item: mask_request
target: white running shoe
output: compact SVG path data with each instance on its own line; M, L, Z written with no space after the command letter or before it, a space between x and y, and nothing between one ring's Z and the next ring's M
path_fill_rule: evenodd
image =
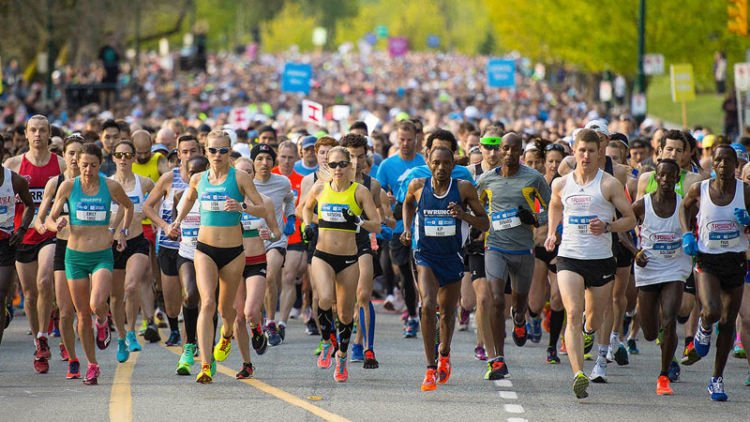
M595 364L593 368L589 377L590 380L595 383L607 383L606 379L607 375L606 373L607 369L607 363L605 358L598 356Z

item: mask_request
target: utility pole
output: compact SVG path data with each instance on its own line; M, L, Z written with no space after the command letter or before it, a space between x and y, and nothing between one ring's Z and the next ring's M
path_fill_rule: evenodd
M135 60L136 64L136 68L138 68L140 64L141 25L141 0L135 0L135 51L136 55Z
M646 80L644 70L645 39L646 2L646 0L639 0L639 7L638 32L637 74L635 85L635 92L639 94L645 95L646 87Z
M53 20L52 16L53 0L47 0L47 73L46 77L47 91L46 89L47 100L51 103L53 99L53 95L52 74L54 65L53 44L53 36L52 32L53 28Z

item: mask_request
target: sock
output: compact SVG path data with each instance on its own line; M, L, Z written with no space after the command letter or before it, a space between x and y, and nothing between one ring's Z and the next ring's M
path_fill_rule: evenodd
M213 326L214 338L212 338L212 344L214 345L216 344L215 337L216 332L217 334L218 320L218 311L216 311L213 316L212 323L213 321Z
M37 335L37 339L41 338L42 337L48 338L46 337L48 337L48 333L46 332L39 332Z
M351 336L353 327L353 321L348 324L344 324L339 321L338 323L339 351L343 354L347 353Z
M533 312L529 310L529 316L533 319L537 319L539 315L538 314Z
M175 331L179 331L178 318L174 317L167 317L170 330L174 332Z
M368 340L369 340L368 332L369 328L366 324L366 317L365 313L370 310L366 311L365 308L360 306L358 311L359 317L359 328L362 332L363 342L369 346Z
M299 284L295 284L295 301L293 305L294 308L301 309L302 305L302 300L303 296L302 289L302 285L300 282Z
M660 376L668 376L668 371L660 371Z
M374 306L371 300L368 304L370 315L370 323L367 329L367 341L368 349L372 350L374 347L374 331L376 316Z
M709 329L704 329L702 324L703 324L702 318L700 318L698 322L698 327L701 332L705 335L710 335L711 333L711 327L707 328Z
M617 332L612 331L610 337L610 344L613 345L617 345L619 342L619 336Z
M320 308L318 310L318 319L320 324L321 332L321 336L324 341L329 341L331 338L332 329L333 325L333 316L332 309L324 310Z
M186 343L197 344L197 321L199 312L199 308L190 308L183 306L182 310L183 314L186 337Z
M284 321L278 321L277 325L280 327L281 326L285 327L286 329L286 322Z
M607 355L609 349L609 345L599 345L599 356L606 359L606 355Z
M561 333L564 321L565 312L561 310L562 311L551 311L550 318L550 328L549 347L553 347L556 348Z

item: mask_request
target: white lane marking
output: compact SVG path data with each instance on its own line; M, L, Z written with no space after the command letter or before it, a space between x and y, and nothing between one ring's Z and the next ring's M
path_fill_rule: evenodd
M495 386L503 388L508 388L512 387L512 383L511 381L506 379L501 379L503 380L495 380L494 382Z
M498 393L502 399L506 399L513 400L517 399L518 397L517 393L513 391L499 391Z
M528 422L528 420L523 418L519 418L513 417L507 419L507 422Z
M515 404L505 404L504 407L505 411L509 413L524 413L525 411L523 407L523 406Z

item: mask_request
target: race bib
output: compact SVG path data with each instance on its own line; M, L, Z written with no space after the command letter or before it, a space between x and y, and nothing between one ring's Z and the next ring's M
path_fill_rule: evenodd
M76 207L76 218L81 221L90 222L104 222L107 217L107 213L106 206L102 204L79 202Z
M518 210L515 208L507 210L495 212L491 213L492 226L493 230L497 231L510 229L516 227L520 226L522 224L520 219L518 216Z
M709 232L708 236L708 240L706 242L707 246L712 249L723 248L731 248L735 247L739 245L740 237L740 232L737 230L733 231L725 232Z
M243 213L241 221L243 230L247 231L252 230L258 230L262 225L262 219L245 213Z
M191 248L195 248L197 245L197 240L199 229L197 228L181 228L181 234L183 242L187 243Z
M321 205L319 212L319 217L323 220L328 222L339 223L345 223L346 221L343 216L342 210L348 206L341 204L337 204L327 203Z
M204 193L201 197L201 209L205 211L213 211L211 212L224 211L225 209L226 199L226 195L222 194L214 193Z
M568 225L575 233L582 234L590 234L589 225L590 221L596 218L596 216L569 216L568 221Z
M134 214L138 214L142 213L143 205L140 200L140 196L128 196L131 201L134 207Z
M456 235L456 228L455 219L451 217L426 217L424 220L424 232L427 237L448 237Z
M668 259L673 259L678 256L681 248L681 241L675 241L673 242L662 242L654 243L652 250L655 255L659 258Z

